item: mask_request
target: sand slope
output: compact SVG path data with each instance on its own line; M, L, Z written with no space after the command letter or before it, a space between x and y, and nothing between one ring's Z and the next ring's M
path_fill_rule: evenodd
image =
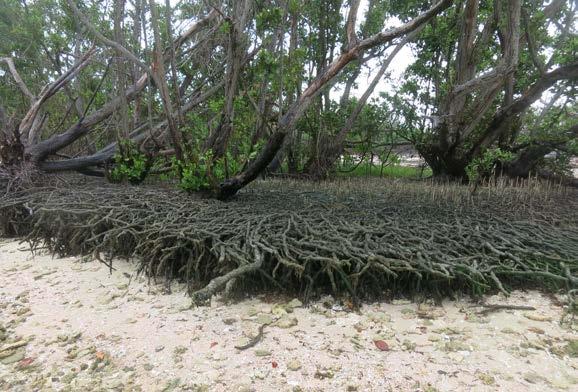
M73 258L55 259L47 255L33 255L15 241L3 241L0 249L0 390L35 390L252 391L529 391L578 390L577 333L559 324L563 309L560 303L536 292L515 292L511 297L495 296L487 298L485 302L534 306L537 311L503 310L480 315L481 308L466 300L445 302L441 307L426 304L418 305L402 300L386 303L365 304L358 314L328 297L306 307L288 299L255 298L228 305L215 300L210 308L190 308L190 301L176 284L168 294L165 286L134 277L134 269L128 262L118 261L112 274L105 266L96 262L82 263ZM251 340L265 322L263 338L254 347L244 350L234 348Z

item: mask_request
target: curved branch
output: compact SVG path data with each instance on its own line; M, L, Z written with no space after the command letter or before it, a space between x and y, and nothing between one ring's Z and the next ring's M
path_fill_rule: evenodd
M56 172L77 170L91 166L101 165L112 161L116 153L117 143L115 142L108 145L99 151L91 155L87 156L55 161L47 161L40 163L40 169L49 172ZM186 103L183 107L179 109L181 115L183 115L207 100L222 88L224 84L224 79L210 89ZM130 135L131 140L138 145L152 135L156 136L161 135L166 130L167 124L167 119L157 124L151 132L143 131L141 126ZM75 131L78 133L73 137L77 138L87 133L88 129L78 129L74 128L70 131Z
M91 33L94 37L105 45L111 47L115 49L126 57L134 63L140 67L150 75L151 73L150 67L143 62L139 59L131 52L119 43L108 38L103 35L86 17L76 6L72 0L67 0L67 3L75 15L80 21Z
M550 72L545 74L528 89L523 95L508 106L499 111L494 117L484 134L479 139L471 150L471 156L476 156L495 141L504 130L505 126L511 118L523 112L533 103L538 100L544 91L551 87L560 80L571 80L578 79L578 61L568 65L562 66Z
M369 48L389 42L396 38L408 33L416 29L450 6L453 0L441 0L429 9L412 20L398 27L389 29L381 32L373 36L363 40L358 45L357 50L362 51Z
M14 80L20 89L28 98L32 104L36 98L30 91L19 74L15 66L12 58L8 57L3 57L5 58L0 58L0 61L5 61L8 66L10 72Z
M506 174L512 177L528 177L531 171L533 171L540 160L546 155L554 151L563 151L567 141L578 138L578 123L563 132L564 136L568 138L566 141L550 142L536 142L530 143L524 146L519 146L518 149L516 158L512 161L505 164L504 171Z
M82 69L88 65L90 59L95 52L95 48L91 48L80 58L76 61L70 69L63 74L55 81L46 85L42 90L40 94L26 114L20 124L19 129L20 135L27 136L29 143L33 143L35 141L38 129L44 123L41 121L37 121L37 117L44 103L61 89Z
M243 172L222 182L219 186L217 198L224 199L233 196L237 191L256 179L258 175L266 169L281 148L288 133L292 131L296 122L310 105L317 94L348 64L357 58L365 50L391 41L415 30L452 4L452 0L441 0L429 9L412 20L398 27L389 29L361 41L343 53L312 81L310 85L306 88L295 103L289 109L279 122L277 131L273 133L255 160L248 165Z
M91 128L109 117L118 107L123 99L128 103L135 99L144 89L147 85L149 78L148 72L144 72L136 82L125 90L124 97L120 95L111 100L98 110L85 117L78 123L73 125L64 132L60 134L54 135L48 139L35 145L27 147L26 155L34 162L38 163L44 159L49 155L54 153L90 132ZM204 17L175 39L175 47L180 46L196 32L216 16L214 11ZM167 56L165 52L165 61Z

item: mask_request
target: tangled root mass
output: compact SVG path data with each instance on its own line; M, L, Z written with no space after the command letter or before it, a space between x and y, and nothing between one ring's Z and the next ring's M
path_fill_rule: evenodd
M473 196L462 186L355 181L325 184L313 184L284 181L266 181L254 185L227 203L154 187L128 187L96 184L79 187L30 189L4 196L0 201L0 219L4 233L26 237L33 250L43 246L59 255L90 255L112 266L113 257L135 259L141 274L185 281L195 302L203 303L222 290L275 288L307 296L321 292L350 295L354 298L413 292L444 294L456 290L476 295L491 289L506 291L515 286L532 285L551 289L576 287L578 282L578 197L568 189L502 188L484 190Z

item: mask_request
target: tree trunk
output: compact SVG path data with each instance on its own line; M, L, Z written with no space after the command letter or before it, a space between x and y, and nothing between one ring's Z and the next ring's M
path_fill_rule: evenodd
M76 170L105 162L114 154L114 147L104 149L90 156L69 160L44 162L46 158L73 143L90 132L95 126L111 116L121 104L122 100L130 102L140 95L146 86L149 78L149 71L144 71L134 84L90 114L83 117L75 124L62 133L56 134L43 141L25 146L24 159L43 169L51 171ZM30 134L36 117L43 103L55 94L73 78L88 62L95 49L91 49L58 79L44 88L39 96L34 102L18 128L21 136ZM215 11L212 12L194 24L174 40L176 49L212 20L219 14ZM101 36L102 41L118 50L127 51L122 46ZM195 106L195 100L183 106ZM160 57L161 63L166 60L167 55ZM78 8L74 11L79 14Z
M519 149L514 159L504 165L503 172L510 177L528 177L532 172L536 172L537 167L540 162L547 154L558 151L566 145L565 141L557 143L535 142L530 144ZM569 140L574 140L578 139L578 123L562 133Z
M116 113L118 118L117 133L116 137L119 140L128 138L129 131L128 104L123 93L126 88L126 73L125 60L122 52L116 49L116 56L115 60L116 70L116 94L121 97L120 105ZM114 0L114 33L115 41L122 46L125 46L124 33L122 27L122 21L124 17L125 0Z
M343 126L336 136L331 139L328 138L321 143L317 154L310 159L305 168L305 172L311 177L317 179L326 178L329 174L338 158L343 154L345 141L347 136L353 128L357 120L368 100L391 63L404 46L418 35L422 28L420 27L404 38L394 49L385 60L362 96L357 103L355 107Z
M154 0L149 0L151 15L151 24L153 31L154 41L154 49L153 53L154 57L152 71L152 77L159 90L166 118L167 118L169 133L171 137L176 159L180 161L184 160L183 149L183 137L176 121L174 114L172 102L167 81L164 61L161 48L162 44L160 36L159 25L159 17L157 8Z
M237 96L238 85L242 68L243 60L246 55L246 46L244 32L245 26L251 10L251 2L246 0L234 0L232 10L234 17L230 22L229 40L227 50L227 66L225 90L225 101L219 124L215 130L208 138L205 144L205 150L212 150L214 160L221 158L225 155L229 139L233 131L234 109L234 101Z
M555 84L559 80L578 78L578 61L558 68L543 75L521 96L513 101L510 105L498 111L490 122L485 131L472 141L472 147L468 149L457 145L448 147L437 143L417 144L417 149L424 158L436 176L448 176L462 179L466 177L466 168L473 159L480 156L489 148L498 141L500 136L509 130L507 126L521 113L525 111L528 107L541 97L542 93ZM444 132L438 129L437 134ZM443 122L440 127L447 126ZM512 169L512 173L516 170Z
M494 20L497 28L503 56L498 62L494 69L475 78L473 65L477 63L477 55L489 35L487 26L491 26L487 21L475 45L473 37L476 31L477 0L467 0L463 15L461 38L459 42L456 66L456 81L452 90L447 96L442 111L441 120L433 130L431 139L427 140L416 146L432 169L434 175L465 178L467 166L475 159L482 156L492 146L500 145L505 146L510 144L517 132L516 125L518 116L540 97L542 93L562 79L575 79L578 75L578 63L571 63L547 73L543 73L533 85L515 99L513 72L518 68L519 50L520 45L521 5L519 0L506 1L500 0L496 1ZM502 90L504 95L501 108L495 112L493 117L480 131L480 125L487 116L493 102ZM527 166L524 162L534 156L528 151L528 155L520 156L519 165L512 165L512 172L517 171L513 166Z
M268 141L255 160L248 165L243 172L222 182L217 189L217 197L224 200L234 195L242 188L257 178L259 174L266 169L281 148L288 134L292 132L297 121L311 104L313 100L331 80L340 73L345 66L358 57L365 50L391 41L398 37L408 34L415 30L445 9L451 4L452 0L442 0L414 19L396 28L388 29L361 41L349 44L347 49L320 74L316 77L302 94L297 102L292 105L288 111L281 119L278 125L278 129L272 134Z

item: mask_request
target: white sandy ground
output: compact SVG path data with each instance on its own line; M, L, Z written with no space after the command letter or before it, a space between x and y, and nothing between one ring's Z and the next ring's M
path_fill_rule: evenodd
M509 298L494 296L486 298L487 303L533 305L537 311L505 310L479 315L481 308L466 300L444 302L443 306L419 305L402 300L364 305L359 313L349 312L329 298L305 307L278 306L288 301L277 298L277 304L262 297L227 305L214 299L211 307L190 309L190 301L181 287L166 294L165 286L134 277L134 265L119 260L112 275L106 266L97 262L82 263L76 258L54 259L47 255L32 256L24 244L3 240L0 245L0 390L15 391L43 390L246 391L523 391L578 390L578 360L574 349L578 338L575 327L559 325L564 308L554 299L535 292L515 292ZM259 324L277 322L264 328L264 338L253 348L241 351L233 347L257 332ZM375 340L386 342L385 352L378 349Z

